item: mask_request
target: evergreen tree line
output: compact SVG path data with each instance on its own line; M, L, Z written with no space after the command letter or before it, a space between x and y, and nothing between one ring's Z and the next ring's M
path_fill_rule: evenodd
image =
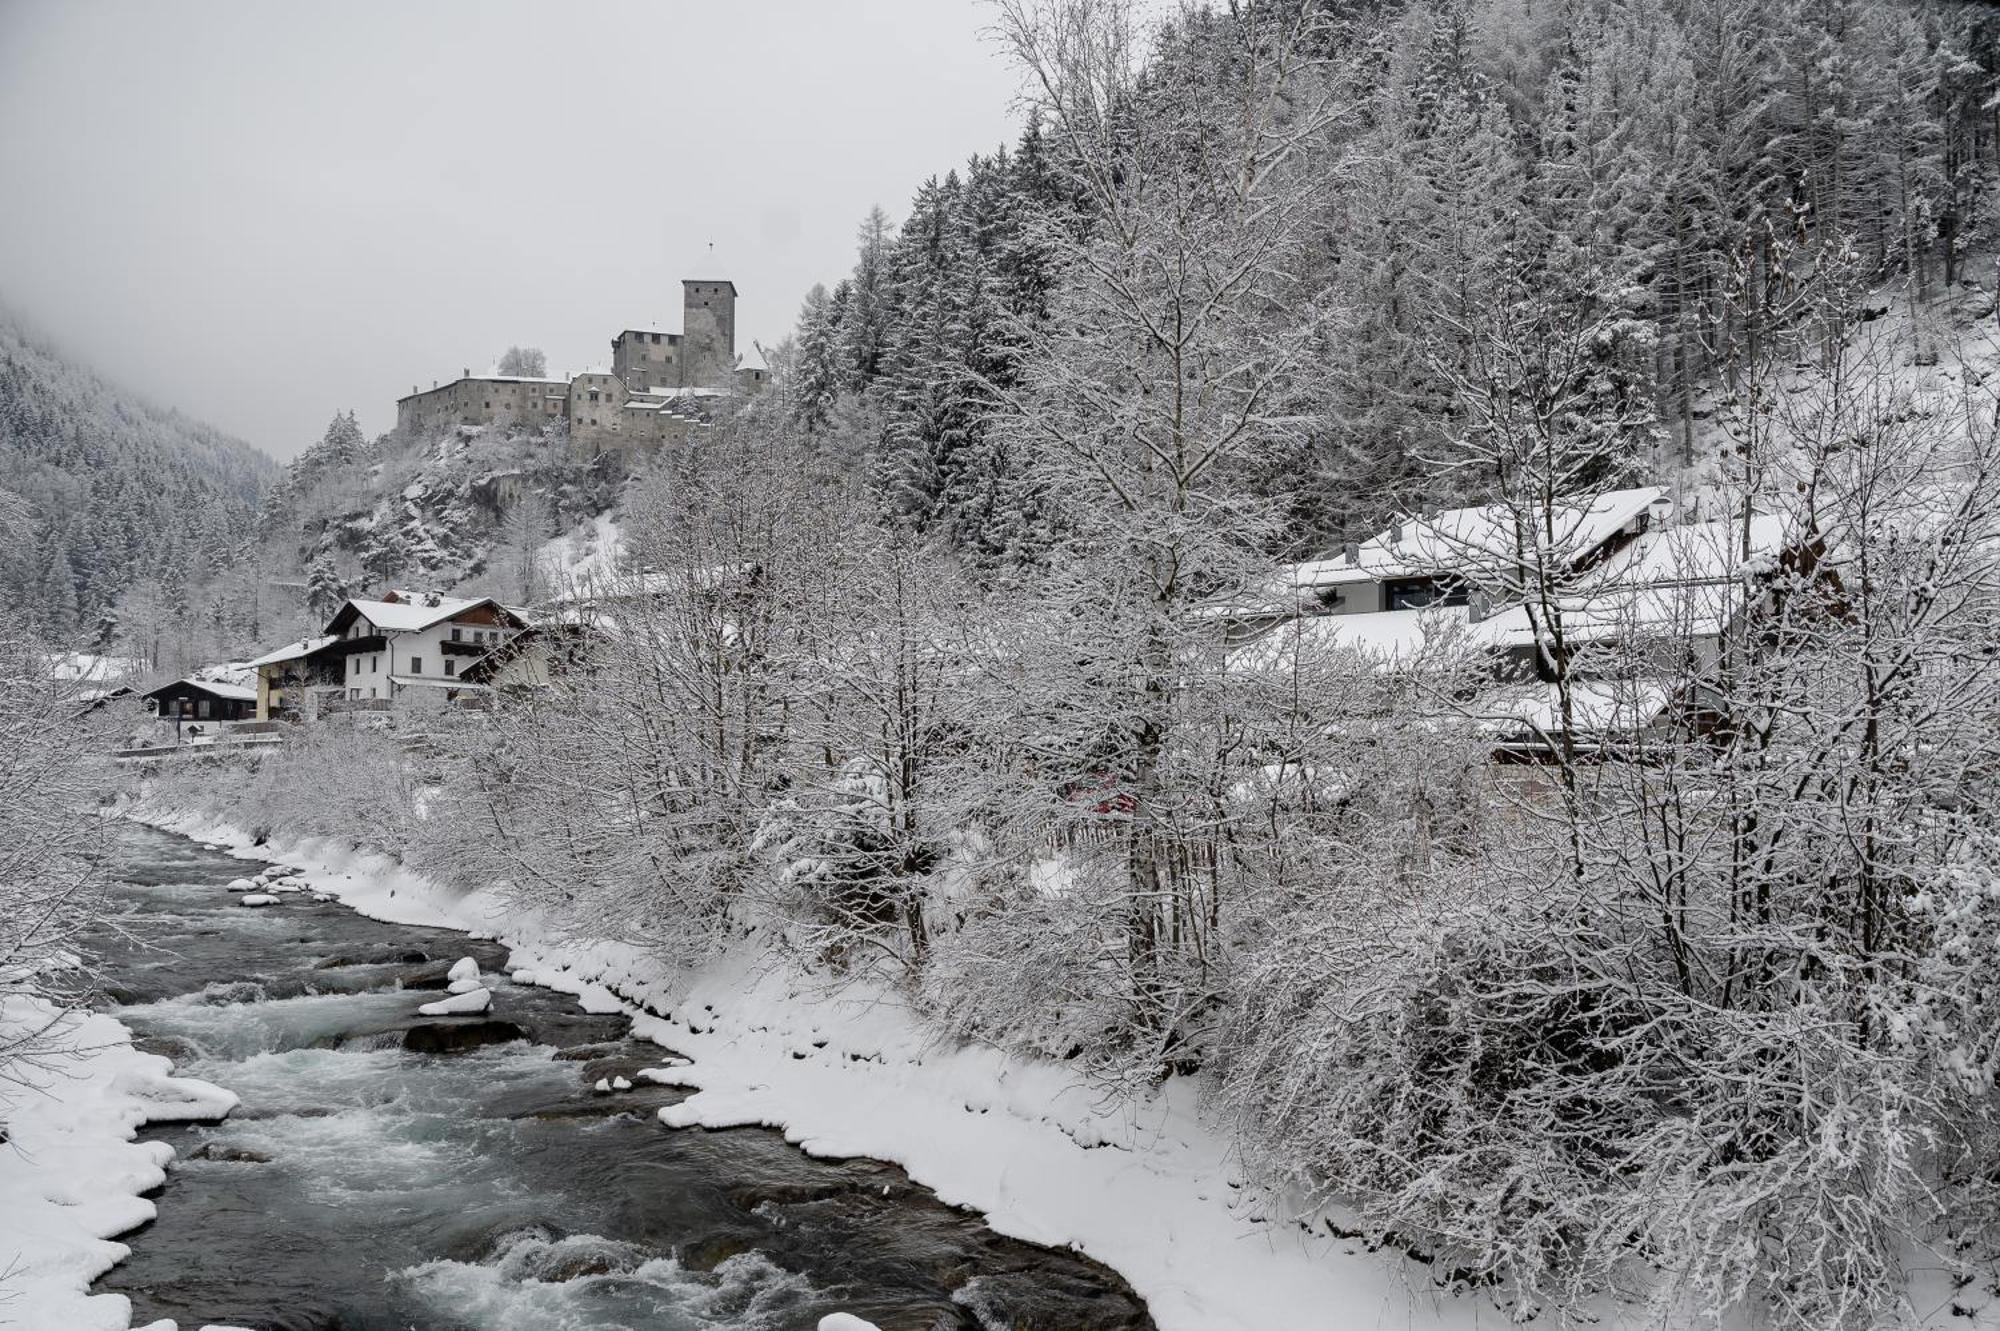
M117 633L115 605L137 581L153 580L184 607L240 557L255 527L263 494L275 478L277 466L259 451L194 420L140 402L35 342L10 322L0 321L0 601L47 638L108 647Z
M1268 539L1274 551L1324 550L1400 505L1475 496L1484 478L1453 466L1457 386L1482 372L1481 339L1506 307L1556 341L1564 328L1587 332L1588 354L1538 372L1567 378L1609 473L1665 475L1702 457L1743 376L1799 325L1813 282L1837 265L1848 283L1891 284L1918 309L1992 274L1966 268L2000 134L1994 14L1957 0L1401 0L1356 4L1326 2L1315 25L1316 56L1336 74L1342 114L1301 163L1315 190L1311 241L1291 252L1300 299L1329 313L1289 410L1310 423L1255 460L1256 484L1286 511ZM863 222L853 273L808 297L785 359L796 421L869 473L886 513L948 536L990 566L1036 559L1060 526L1016 456L996 442L986 423L1015 387L1017 350L1062 280L1050 239L1112 223L1051 164L1042 125L1031 124L1018 143L923 184L898 228L878 209ZM1218 59L1243 78L1251 60L1233 18L1194 10L1163 31L1128 105L1105 107L1110 134L1191 60Z

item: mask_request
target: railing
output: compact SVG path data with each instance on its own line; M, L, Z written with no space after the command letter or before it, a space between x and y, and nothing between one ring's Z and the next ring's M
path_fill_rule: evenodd
M382 698L351 699L347 698L335 698L322 701L320 705L321 715L332 715L351 712L386 712L391 710L392 705L390 700Z
M286 737L278 732L200 734L185 737L178 743L113 750L112 757L119 761L141 761L183 755L212 755L220 751L238 751L276 746L286 743Z

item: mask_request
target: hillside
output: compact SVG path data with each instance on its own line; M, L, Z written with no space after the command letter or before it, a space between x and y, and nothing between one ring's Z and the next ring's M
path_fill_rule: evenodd
M278 476L277 464L256 448L175 411L153 406L40 343L0 312L0 603L21 608L52 636L106 640L113 635L113 606L141 582L152 581L168 601L186 603L191 588L210 582L234 561L252 530L265 492Z
M553 534L606 512L616 500L626 472L603 459L578 456L560 428L455 427L412 437L395 431L367 441L350 413L335 418L323 438L294 461L272 495L261 526L264 564L277 575L296 578L304 584L309 614L328 610L347 594L406 582L445 589L463 588L528 601L538 593L539 562L533 555Z

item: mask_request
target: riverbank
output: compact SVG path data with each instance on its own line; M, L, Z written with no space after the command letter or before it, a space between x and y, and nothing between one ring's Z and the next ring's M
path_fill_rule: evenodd
M490 891L454 897L385 857L316 841L278 838L257 847L241 830L170 808L140 806L134 816L169 831L304 871L307 884L374 918L495 938L513 950L515 979L577 996L587 1010L632 1014L635 1033L678 1055L649 1076L696 1092L660 1114L671 1127L765 1125L821 1158L867 1157L896 1164L948 1202L981 1212L997 1232L1039 1244L1071 1248L1120 1272L1144 1298L1161 1331L1267 1331L1271 1328L1472 1327L1492 1310L1433 1289L1427 1268L1260 1216L1223 1141L1202 1126L1194 1086L1176 1081L1145 1103L1108 1104L1059 1065L1026 1061L983 1049L939 1047L894 992L868 984L831 985L749 953L730 956L692 973L674 974L631 947L553 943L533 918L510 913Z
M0 1294L0 1326L69 1331L126 1331L132 1308L124 1295L90 1293L91 1284L128 1255L129 1248L115 1239L154 1219L157 1209L145 1194L163 1185L173 1149L161 1143L135 1141L140 1128L155 1123L221 1120L238 1103L235 1094L204 1082L174 1075L169 1059L134 1049L130 1030L114 1018L100 1013L64 1013L38 1000L15 996L0 1000L0 1046L10 1047L31 1036L56 1051L13 1062L0 1086L0 1121L5 1125L5 1146L0 1148Z

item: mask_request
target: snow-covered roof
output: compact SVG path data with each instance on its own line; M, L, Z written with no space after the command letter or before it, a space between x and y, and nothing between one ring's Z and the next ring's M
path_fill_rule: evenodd
M1740 518L1652 529L1580 574L1560 598L1563 635L1571 643L1715 636L1724 632L1760 594L1753 579L1771 569L1800 536L1795 519L1757 513L1745 524ZM1475 620L1468 608L1446 607L1297 618L1236 654L1237 663L1257 669L1283 665L1293 652L1309 655L1351 651L1370 656L1383 665L1407 662L1423 649L1449 645L1495 651L1533 647L1549 630L1525 605L1513 603Z
M450 597L435 593L394 590L388 594L392 599L373 600L349 599L327 625L329 633L338 635L357 615L378 629L388 632L415 632L458 617L477 607L491 605L512 621L521 617L490 597L470 598Z
M150 698L174 688L185 685L206 693L217 698L236 701L256 701L256 689L232 683L193 677L188 677L172 681L148 691L142 696Z
M309 656L338 640L334 635L321 635L296 641L247 663L252 668L275 665Z
M1670 695L1668 687L1659 680L1641 679L1618 681L1572 681L1569 692L1573 728L1583 732L1628 733L1652 724L1666 708ZM1483 730L1505 734L1542 735L1561 729L1561 704L1555 684L1538 680L1506 684L1482 693L1468 708Z
M1409 518L1360 544L1351 563L1344 554L1298 564L1280 574L1278 588L1306 592L1347 584L1442 573L1513 557L1516 545L1513 510L1499 504L1446 510L1427 518ZM1551 514L1552 541L1547 533L1529 533L1528 544L1546 545L1552 554L1571 563L1582 560L1644 513L1669 501L1661 487L1641 487L1599 494L1587 504L1555 508Z
M251 688L254 684L254 669L246 662L232 661L207 665L197 668L189 678L199 681L225 684Z
M1631 585L1731 578L1766 570L1795 540L1800 529L1794 517L1753 513L1747 524L1740 518L1654 528L1607 560L1597 575L1602 582Z
M144 662L137 658L118 657L80 652L52 653L48 658L50 676L58 680L99 682L117 679L139 673L144 670Z
M1463 610L1446 609L1438 611L1395 611L1311 617L1290 621L1270 637L1264 638L1235 654L1239 664L1255 667L1268 667L1288 662L1292 653L1311 658L1338 652L1361 653L1385 664L1409 660L1422 650L1427 641L1463 624Z

